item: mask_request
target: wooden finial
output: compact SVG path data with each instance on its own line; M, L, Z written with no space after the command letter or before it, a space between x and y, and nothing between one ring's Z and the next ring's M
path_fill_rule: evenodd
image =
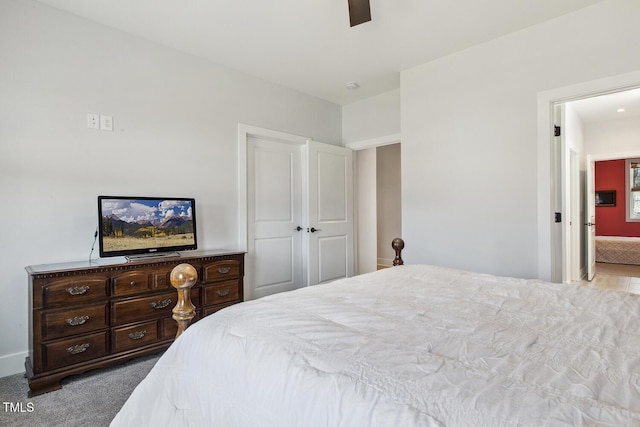
M392 245L391 245L395 252L395 257L393 261L393 266L401 265L405 264L401 257L401 251L403 250L404 246L404 241L400 238L396 238L392 240Z
M190 298L190 290L197 280L197 271L193 266L187 263L182 263L173 268L170 274L170 281L173 287L177 289L178 293L178 300L176 306L172 309L173 314L172 318L178 323L178 329L176 335L177 339L181 334L189 325L191 321L195 316L195 307Z

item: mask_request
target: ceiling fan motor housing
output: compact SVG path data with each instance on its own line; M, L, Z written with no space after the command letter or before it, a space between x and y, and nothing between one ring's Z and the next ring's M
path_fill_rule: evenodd
M370 3L369 0L348 0L350 23L351 27L367 22L371 21Z

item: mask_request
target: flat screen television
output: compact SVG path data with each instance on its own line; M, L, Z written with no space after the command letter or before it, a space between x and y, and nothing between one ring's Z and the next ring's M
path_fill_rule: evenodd
M607 190L603 191L595 191L595 206L616 206L616 190Z
M99 252L101 257L125 256L129 257L151 255L165 255L169 252L197 249L195 198L164 198L144 197L98 196L99 230Z

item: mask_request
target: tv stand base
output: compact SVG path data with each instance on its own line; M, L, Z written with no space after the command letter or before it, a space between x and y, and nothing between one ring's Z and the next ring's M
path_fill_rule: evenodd
M178 252L163 252L159 253L153 253L134 255L125 256L126 260L130 262L144 260L148 260L159 259L179 257L182 255Z

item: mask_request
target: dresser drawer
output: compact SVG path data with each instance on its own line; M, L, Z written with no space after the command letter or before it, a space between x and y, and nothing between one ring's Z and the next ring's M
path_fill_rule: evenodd
M45 369L50 370L65 366L71 365L107 355L108 341L108 332L104 331L98 333L54 341L43 345L44 349Z
M136 294L149 291L150 290L149 281L149 274L145 272L128 272L115 277L112 280L112 296L122 296Z
M108 277L92 277L77 277L60 279L47 281L42 286L42 306L47 307L63 305L72 305L81 304L87 301L98 299L106 299L108 294L108 285L109 281Z
M203 275L202 282L205 283L238 278L240 277L240 261L234 260L224 260L222 261L217 261L203 266Z
M44 340L85 333L109 327L107 315L108 304L106 304L89 305L69 310L65 309L46 311L41 313L42 325L42 339Z
M171 268L150 273L150 288L156 291L169 290L175 290L170 281L170 273L174 267ZM197 283L193 285L192 289L200 285Z
M177 302L177 290L167 292L144 297L130 298L112 302L111 315L111 326L120 325L156 318L168 317L172 316L172 310L175 306ZM193 304L198 308L200 300L198 290L192 290L190 295Z
M174 289L170 282L170 274L173 267L172 268L160 271L154 272L150 275L151 287L152 289L157 290L170 289Z
M158 330L158 324L159 320L154 320L148 322L114 329L112 332L112 352L118 352L144 346L159 341Z
M214 285L207 285L202 287L203 297L203 306L207 306L229 302L235 301L239 301L240 298L239 293L239 280L231 280L229 281L221 282Z

